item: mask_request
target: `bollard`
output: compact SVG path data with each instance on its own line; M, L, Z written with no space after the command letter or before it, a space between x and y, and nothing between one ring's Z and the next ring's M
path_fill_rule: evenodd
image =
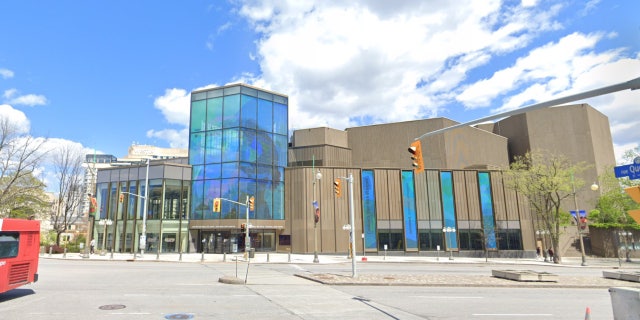
M111 249L110 254L110 259L113 259L114 255L114 253L113 249Z
M223 262L226 262L226 252L224 252L223 255Z
M291 262L291 253L288 253L288 262Z
M204 250L201 255L201 262L204 262Z
M180 252L179 255L179 261L182 261L182 252Z
M63 258L66 258L67 248L64 248L63 254Z
M49 250L49 257L51 257L52 253L52 249L54 248L50 247Z
M271 254L267 253L267 262L270 262L270 255Z

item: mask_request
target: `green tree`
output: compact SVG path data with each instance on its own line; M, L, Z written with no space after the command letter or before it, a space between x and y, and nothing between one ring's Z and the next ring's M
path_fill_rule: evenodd
M560 263L562 258L559 248L559 241L563 226L568 224L571 218L567 212L561 209L562 201L574 195L574 185L577 190L584 184L583 180L579 179L578 175L589 167L585 162L574 164L565 157L544 151L534 151L521 156L517 156L505 172L505 186L527 197L530 203L533 217L537 224L548 230L554 252L554 263Z

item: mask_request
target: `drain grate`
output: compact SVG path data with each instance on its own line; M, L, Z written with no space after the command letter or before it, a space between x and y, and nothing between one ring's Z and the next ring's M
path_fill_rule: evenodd
M109 305L104 305L99 307L99 309L104 310L117 310L126 308L126 306L125 305L117 304L113 304Z
M178 313L176 314L169 314L164 317L164 318L169 320L186 319L193 319L194 316L192 314Z

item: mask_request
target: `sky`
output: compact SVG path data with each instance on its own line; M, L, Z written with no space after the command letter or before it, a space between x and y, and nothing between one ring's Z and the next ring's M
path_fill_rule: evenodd
M49 145L70 144L88 151L124 157L132 143L170 148L188 148L189 92L203 88L241 82L289 95L290 130L325 126L338 129L374 124L438 117L465 122L555 98L640 78L640 0L565 0L480 1L468 0L400 0L306 1L302 0L84 1L0 1L0 117L8 117L26 134L50 139ZM640 146L640 90L626 91L584 100L609 118L616 156L619 161L623 152Z

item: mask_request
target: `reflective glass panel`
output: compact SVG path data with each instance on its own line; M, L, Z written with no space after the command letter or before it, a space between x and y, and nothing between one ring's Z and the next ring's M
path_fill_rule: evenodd
M272 183L269 181L258 181L258 189L256 197L255 196L256 206L255 217L258 219L272 219L273 211L272 207L273 205L273 198Z
M233 200L238 202L238 179L222 179L220 188L221 192L220 196L224 198ZM224 201L222 207L223 208L221 216L222 219L235 219L239 218L239 210L238 205L228 202Z
M256 163L256 131L248 129L241 129L240 134L241 132L240 143L240 161Z
M217 163L213 164L207 164L205 168L205 179L217 179L221 178L222 175L221 170L221 164Z
M272 197L273 201L272 210L273 220L285 220L284 201L284 182L273 182L273 195Z
M190 135L189 152L189 163L193 165L202 164L204 163L205 139L204 133L193 133Z
M235 161L239 161L239 129L227 129L223 131L223 138L222 159L223 162Z
M258 99L258 130L269 132L273 131L272 130L273 124L273 103L270 101L262 99Z
M256 184L255 180L251 179L239 179L239 202L244 203L246 202L247 197L254 196L255 206L255 210L249 213L250 219L255 219L256 217L255 213L260 210L260 202L256 195ZM240 206L240 210L245 210L240 213L240 218L246 218L246 206Z
M273 161L273 154L272 156L274 142L273 144L272 134L263 132L257 132L257 144L256 148L257 156L257 162L261 164L267 164L272 165Z
M191 132L196 132L203 131L205 127L206 111L206 100L201 100L199 101L195 101L191 103Z
M287 121L288 117L288 109L286 105L277 103L274 103L273 108L273 119L274 117L273 126L273 132L279 134L283 135L287 135L288 131L288 125Z
M232 95L230 96L225 96L224 99L223 122L223 127L225 128L238 127L240 119L240 95Z
M217 179L213 180L206 180L204 184L205 194L203 202L206 208L203 213L203 219L219 219L221 214L219 213L213 212L213 199L220 197L220 188L221 180ZM221 212L225 210L225 203L226 202L222 201L221 206Z
M222 130L216 130L212 131L208 131L206 134L206 146L205 159L205 163L217 163L221 162L222 150Z
M255 179L256 177L256 166L254 163L240 162L239 167L239 177L244 178Z
M195 220L202 220L203 215L207 208L204 202L204 181L199 180L197 181L192 181L192 198L193 200L191 204L191 214L190 219Z
M274 165L281 166L287 166L287 159L288 145L287 136L274 134L274 146L275 144L274 154L275 158Z
M204 169L205 169L204 165L193 165L192 168L192 180L200 180L204 178Z
M241 95L241 126L247 128L256 129L257 123L257 98L246 95Z
M221 177L224 178L234 178L238 177L238 162L228 162L222 164Z
M262 180L272 180L273 167L271 166L263 165L259 165L257 168L257 179Z
M207 101L207 116L206 129L209 130L221 129L222 127L223 104L223 100L222 96L217 98L209 99Z

